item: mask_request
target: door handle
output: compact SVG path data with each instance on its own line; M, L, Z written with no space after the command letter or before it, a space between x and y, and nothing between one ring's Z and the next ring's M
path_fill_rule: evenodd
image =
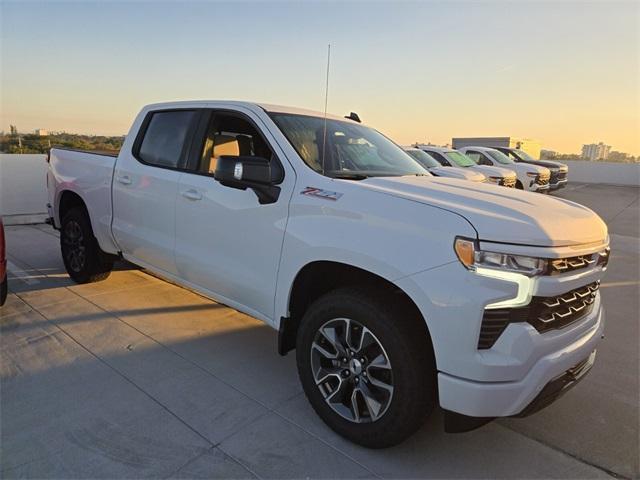
M202 199L202 194L194 189L190 189L185 191L181 192L181 195L186 198L190 200L196 201Z
M130 185L132 182L129 176L127 175L118 175L116 178L116 180L120 183L124 185Z

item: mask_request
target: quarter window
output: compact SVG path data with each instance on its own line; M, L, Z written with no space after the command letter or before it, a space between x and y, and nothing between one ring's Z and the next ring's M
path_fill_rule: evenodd
M197 118L197 112L192 110L182 110L178 111L168 111L152 113L147 125L143 138L136 156L143 162L160 167L178 168L181 160L188 135Z

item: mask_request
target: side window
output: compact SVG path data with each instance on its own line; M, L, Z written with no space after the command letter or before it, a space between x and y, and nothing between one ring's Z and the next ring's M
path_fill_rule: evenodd
M451 166L450 162L441 154L438 152L430 151L425 152L427 153L434 157L441 165L446 166Z
M214 175L218 157L223 155L232 156L250 156L261 157L272 161L273 155L271 149L255 127L248 121L234 114L214 113L208 126L200 161L199 172ZM278 162L272 162L272 169L276 164L279 166Z
M136 153L136 157L145 163L162 167L177 168L180 164L188 134L194 124L197 117L197 112L192 110L181 110L177 111L163 111L152 113Z
M482 153L475 151L473 151L469 150L465 152L465 154L472 159L477 163L480 165L493 165L491 164L493 163L486 159L486 158Z

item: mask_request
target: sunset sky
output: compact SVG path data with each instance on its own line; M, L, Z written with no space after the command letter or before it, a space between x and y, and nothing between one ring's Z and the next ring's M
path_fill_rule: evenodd
M297 106L318 110L323 109L327 43L333 44L328 111L343 115L355 110L363 120L402 144L416 142L449 143L452 136L518 136L542 140L543 147L566 153L579 153L582 144L603 141L617 150L640 155L640 2L514 2L312 3L132 2L0 2L1 29L1 96L0 129L7 131L12 123L23 133L37 128L99 134L124 134L142 104L179 99L238 99Z

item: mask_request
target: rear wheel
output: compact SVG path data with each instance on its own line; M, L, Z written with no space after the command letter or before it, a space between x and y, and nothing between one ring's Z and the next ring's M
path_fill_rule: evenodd
M327 294L314 302L305 315L298 331L296 354L299 374L305 393L316 412L334 431L356 443L373 448L388 447L399 443L419 429L435 405L435 368L430 341L422 320L406 308L400 308L396 298L384 292L374 292L360 288L345 288Z
M65 267L70 277L77 283L89 283L99 281L108 277L113 267L113 258L101 250L93 233L87 211L82 207L74 207L66 213L62 220L60 233L61 251Z
M515 188L517 189L524 190L524 187L521 181L517 179Z

